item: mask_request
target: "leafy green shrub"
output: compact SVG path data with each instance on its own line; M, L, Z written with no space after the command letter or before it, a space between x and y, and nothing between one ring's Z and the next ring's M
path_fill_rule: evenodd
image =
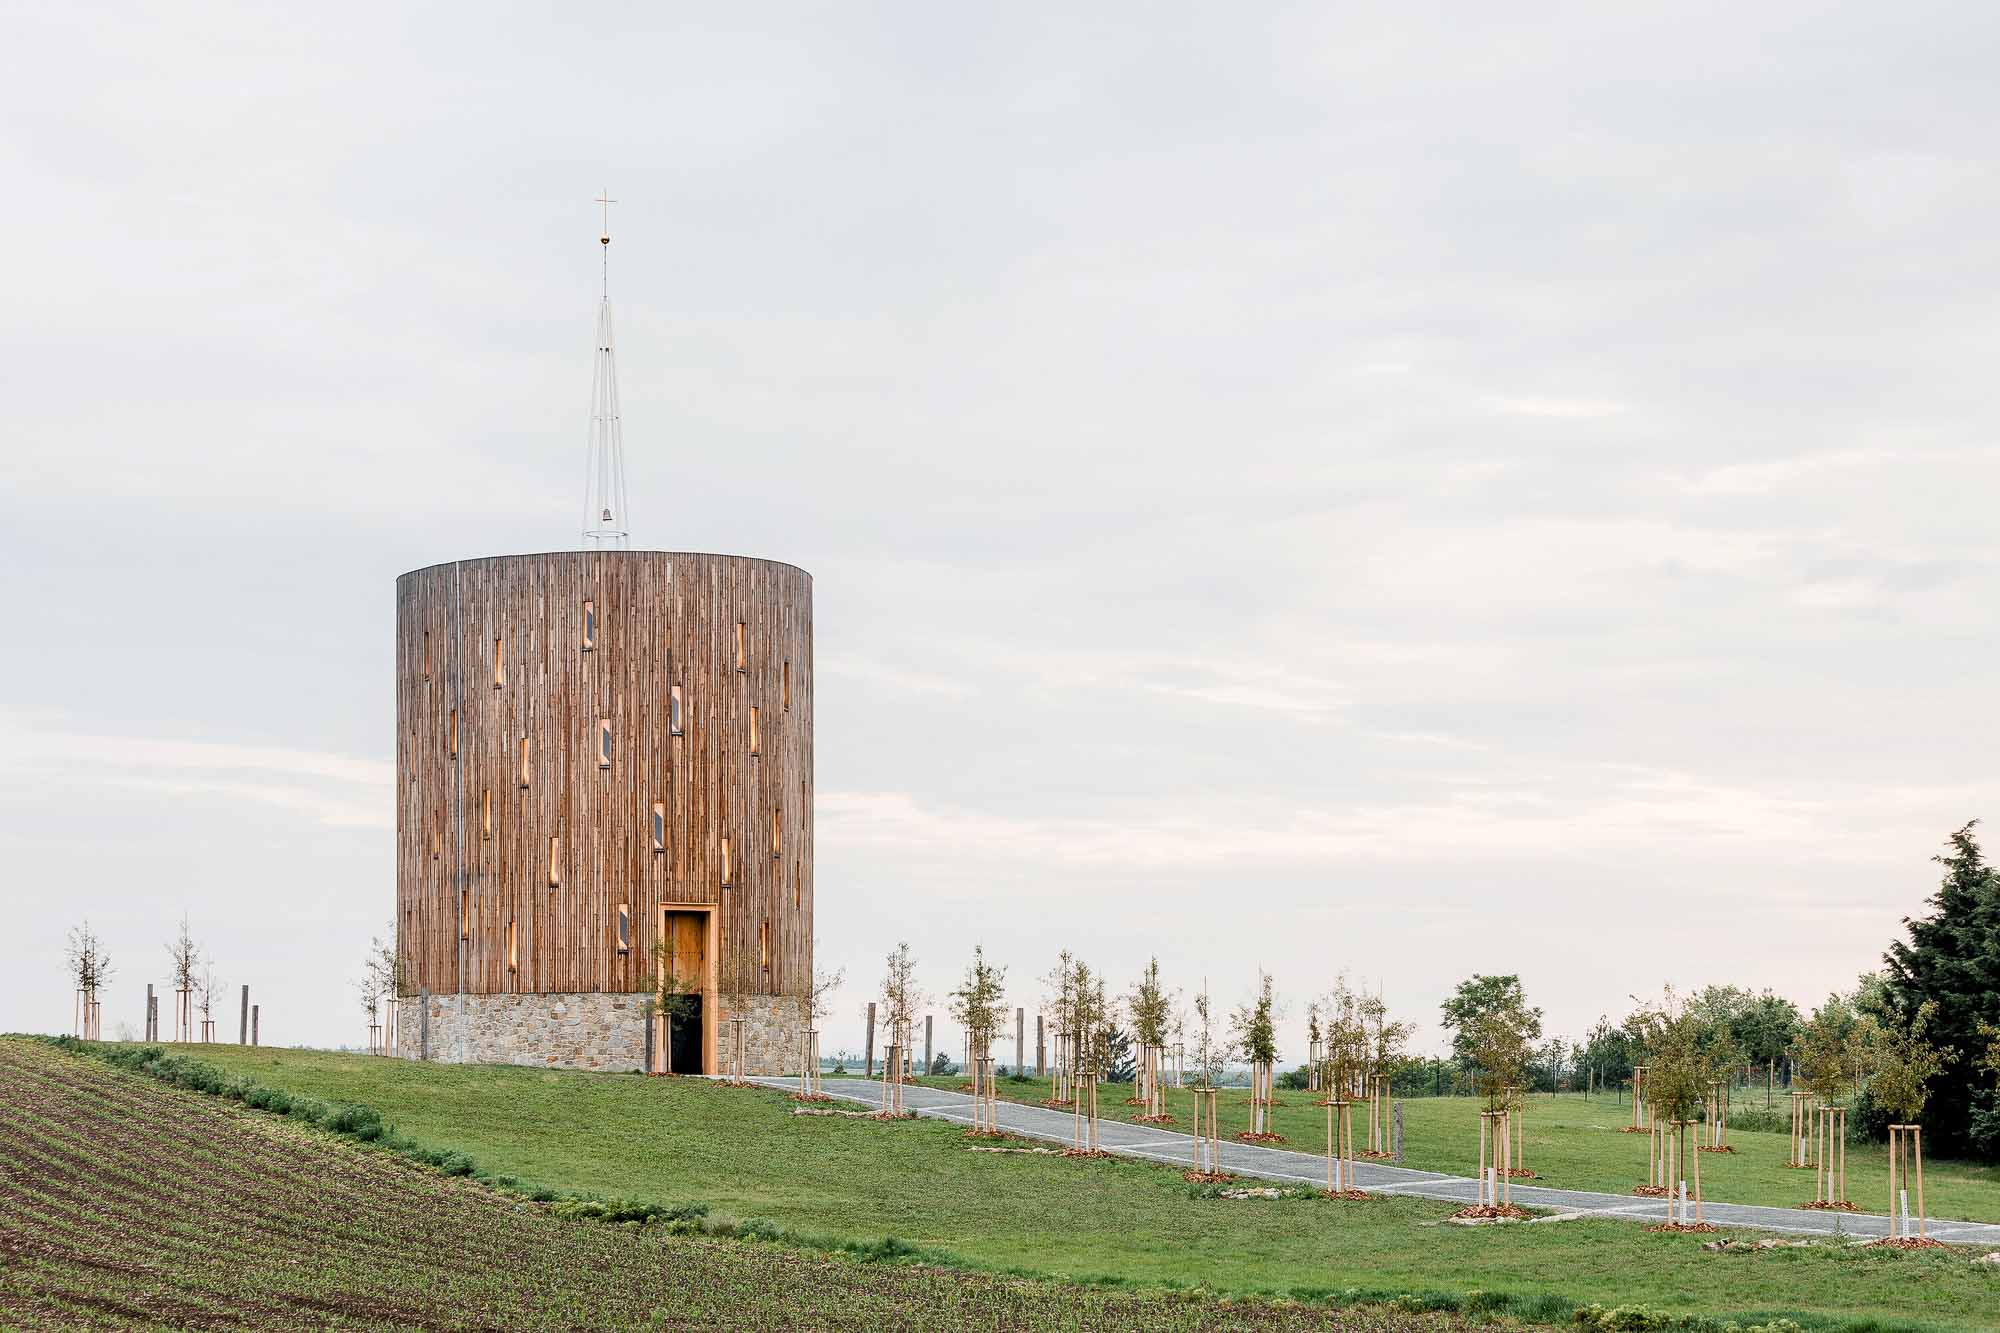
M373 1142L382 1138L385 1128L380 1114L374 1108L355 1103L342 1103L332 1107L327 1117L318 1122L321 1127L337 1133L348 1135L365 1142Z
M1463 1312L1469 1314L1498 1313L1509 1308L1513 1302L1506 1293L1475 1289L1465 1294L1460 1307Z
M754 1218L742 1221L736 1228L736 1235L741 1239L753 1241L775 1241L781 1238L781 1232L776 1224L766 1219Z
M916 1252L915 1247L894 1237L885 1237L876 1241L848 1247L864 1262L881 1262L898 1260L913 1256Z
M1516 1301L1516 1312L1522 1319L1534 1323L1554 1324L1570 1320L1574 1309L1574 1303L1550 1292Z

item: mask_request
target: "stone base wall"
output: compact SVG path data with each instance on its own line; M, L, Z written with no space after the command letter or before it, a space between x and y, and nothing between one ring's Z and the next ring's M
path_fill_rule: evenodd
M727 1020L740 1016L744 1021L745 1073L763 1075L794 1075L798 1074L805 1028L801 1020L801 1001L796 997L760 995L724 996L717 1031L717 1072L728 1073L732 1067L731 1035Z
M427 1025L423 998L397 999L397 1055L411 1059L427 1058L443 1063L508 1064L621 1072L643 1069L646 1055L647 996L627 993L486 994L429 995ZM745 1019L744 1039L747 1074L796 1074L803 1031L796 997L752 995L720 997L713 1067L726 1073L732 1057L729 1019L739 1016Z

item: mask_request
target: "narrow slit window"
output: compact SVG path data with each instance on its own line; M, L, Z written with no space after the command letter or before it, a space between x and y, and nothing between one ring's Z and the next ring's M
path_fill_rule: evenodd
M434 823L432 833L432 859L439 859L441 855L442 842L441 831L441 813L436 824Z
M749 752L752 757L758 756L760 752L760 734L759 723L760 713L758 708L754 706L749 709L749 723L750 737Z
M558 836L550 836L548 844L548 883L550 888L560 887L560 842Z
M507 966L510 971L518 971L519 959L519 943L518 920L510 919L508 926L507 953Z
M789 660L784 660L782 668L782 711L789 711L791 699Z
M664 803L656 800L652 806L652 844L654 853L663 853L666 848L666 815Z
M737 622L735 626L735 666L737 671L744 672L748 671L747 662L747 626L745 622Z
M670 688L670 734L676 736L683 735L683 697L682 688L678 683Z
M504 661L502 649L502 640L499 636L494 639L493 666L493 680L494 688L498 689L504 687Z
M432 674L432 665L430 635L429 631L424 631L423 638L423 680L430 681Z
M622 955L629 954L631 947L630 913L629 904L620 903L617 908L617 952Z
M492 797L491 788L482 789L482 811L481 816L482 840L490 840L492 836L493 823L492 816Z
M782 840L781 835L781 808L774 806L771 818L771 854L774 859L779 859L781 855Z
M801 909L801 900L802 878L800 863L795 862L794 873L794 905L795 911Z
M760 968L768 973L770 966L769 943L769 922L762 922L759 926L759 944Z
M599 740L598 749L599 753L598 766L607 769L611 766L612 750L612 738L611 719L601 717L598 724Z
M469 890L462 889L460 907L460 939L469 939L470 935L471 913L469 898Z
M450 711L449 742L449 751L450 757L457 758L459 746L458 709L454 708Z
M582 650L587 652L594 649L596 634L596 617L594 601L586 599L583 606Z
M721 856L722 884L725 888L730 887L732 881L730 847L729 839L725 836L721 841Z
M531 775L530 762L530 743L528 737L523 736L519 743L519 772L518 779L520 787L524 789L529 788Z

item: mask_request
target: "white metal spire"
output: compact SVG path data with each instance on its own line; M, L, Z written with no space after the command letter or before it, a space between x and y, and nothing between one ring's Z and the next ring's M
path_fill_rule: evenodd
M603 207L601 296L598 319L586 486L586 505L582 536L585 549L624 549L628 543L625 477L611 307L608 294L609 207L614 201L606 190L596 201Z

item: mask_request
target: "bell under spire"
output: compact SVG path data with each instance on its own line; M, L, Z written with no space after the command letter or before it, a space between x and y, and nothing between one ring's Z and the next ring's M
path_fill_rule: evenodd
M585 511L582 538L585 549L624 549L629 541L621 425L615 361L612 311L608 293L609 207L614 202L606 192L596 200L603 207L601 296L598 316L587 470Z

